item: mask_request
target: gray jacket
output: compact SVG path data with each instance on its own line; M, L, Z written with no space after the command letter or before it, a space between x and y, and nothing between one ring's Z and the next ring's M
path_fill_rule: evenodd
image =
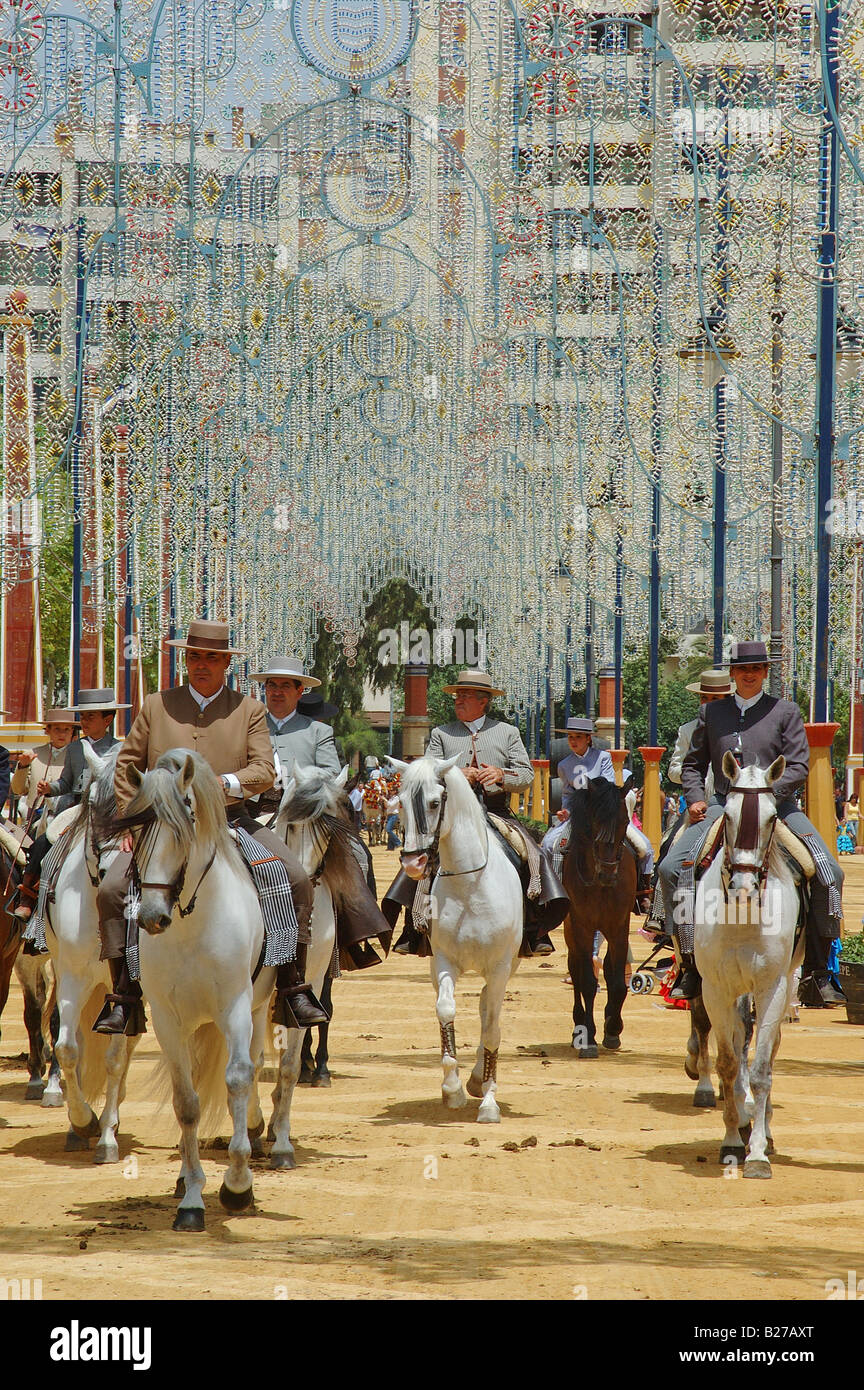
M477 759L479 763L500 767L504 774L504 788L509 792L523 790L532 784L534 773L530 758L517 728L487 716L476 737ZM464 768L471 763L474 746L471 731L464 722L458 721L432 729L425 756L447 759L459 755L458 766Z
M84 787L85 778L89 772L82 746L85 740L81 739L69 743L63 768L59 778L51 782L49 796L67 796L73 799L68 804L80 800ZM121 741L109 732L97 741L86 740L97 754L103 755ZM54 812L59 808L53 807Z
M291 777L295 763L302 767L318 767L336 777L342 769L336 749L333 730L327 725L297 712L280 731L268 710L266 717L267 726L274 750L278 756L282 774L285 780Z
M805 781L809 770L809 749L801 711L794 703L764 693L755 704L742 713L733 696L703 705L692 736L691 745L682 763L682 784L688 806L705 799L705 779L709 766L714 769L715 794L722 797L729 791L729 783L722 771L722 759L727 750L732 751L742 765L754 765L766 768L782 753L787 760L783 776L774 788L777 803L790 798ZM735 750L740 736L740 751Z

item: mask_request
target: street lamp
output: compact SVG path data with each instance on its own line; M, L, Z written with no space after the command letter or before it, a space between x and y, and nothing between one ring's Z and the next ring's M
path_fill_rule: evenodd
M706 317L711 338L702 324L678 351L679 360L687 366L692 366L701 376L703 384L712 394L715 426L713 516L713 661L716 668L722 663L724 620L726 527L726 447L727 425L727 376L729 364L740 355L727 329L722 315L713 314Z

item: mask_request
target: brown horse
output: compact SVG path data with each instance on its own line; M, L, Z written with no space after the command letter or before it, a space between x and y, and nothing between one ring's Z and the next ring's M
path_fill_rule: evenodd
M562 877L572 907L563 927L568 951L568 967L574 990L572 1046L580 1058L599 1057L593 1013L597 984L593 966L594 933L600 932L609 943L603 967L607 993L602 1044L608 1050L618 1050L623 1026L621 1011L628 990L625 981L630 915L634 904L637 882L636 857L625 837L629 820L625 799L632 777L620 788L603 778L590 779L572 793L569 844L564 856Z

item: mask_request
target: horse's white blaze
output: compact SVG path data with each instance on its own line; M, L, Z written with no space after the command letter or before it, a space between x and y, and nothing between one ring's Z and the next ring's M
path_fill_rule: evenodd
M500 1014L508 981L517 968L522 937L522 892L518 874L487 827L483 810L454 759L444 760L425 758L403 767L400 801L406 848L429 848L440 819L438 846L440 871L431 888L431 975L436 994L436 1013L443 1030L456 1021L455 986L462 974L471 970L483 976L485 982L480 1001L481 1037L469 1084L470 1094L483 1094L477 1121L496 1122L501 1118L496 1099L497 1083L495 1076L483 1081L485 1052L497 1054L500 1042ZM442 1040L442 1099L452 1109L466 1103L455 1055ZM442 815L442 792L447 793Z
M759 796L757 848L746 853L734 850L745 797L736 794L736 788L768 788L782 773L781 759L766 771L753 767L741 769L729 753L723 767L732 784L725 808L725 834L733 870L742 859L760 865L768 854L768 870L762 894L770 900L771 913L754 910L742 914L732 899L726 902L722 883L723 855L718 855L698 886L695 908L695 959L703 980L703 1000L717 1039L717 1069L723 1082L725 1133L722 1151L744 1152L738 1131L752 1115L753 1124L744 1171L744 1176L770 1176L767 1151L773 1059L780 1041L781 1025L787 1011L793 974L804 953L803 932L796 948L794 942L798 913L798 897L792 875L770 834L777 811L771 796ZM744 1053L744 1026L735 1000L748 993L753 997L756 1019L755 1048L749 1076Z

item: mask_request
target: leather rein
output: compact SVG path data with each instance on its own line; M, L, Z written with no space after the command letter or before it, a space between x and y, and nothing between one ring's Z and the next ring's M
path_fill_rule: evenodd
M145 835L132 850L131 875L133 884L139 895L144 889L161 890L168 894L172 909L176 908L181 918L187 917L194 909L199 891L215 860L217 846L214 844L209 858L194 890L185 907L182 906L179 900L184 888L188 864L188 857L184 859L173 881L169 883L158 882L141 878L138 860L138 853L143 842L149 835ZM152 828L156 823L155 813L150 812L135 820L135 826ZM193 826L195 823L195 815L188 797L183 797L184 803L188 810Z

